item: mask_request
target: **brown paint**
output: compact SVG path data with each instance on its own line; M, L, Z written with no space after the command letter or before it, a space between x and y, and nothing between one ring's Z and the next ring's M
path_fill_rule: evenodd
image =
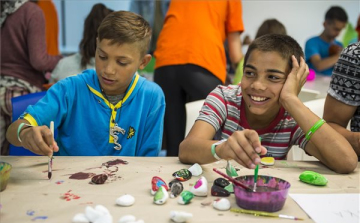
M77 172L79 173L75 173L73 174L68 178L71 179L82 180L90 178L96 175L97 174L91 173Z
M104 166L108 167L120 164L126 164L124 165L128 164L128 162L121 159L114 159L116 160L112 160L102 164Z

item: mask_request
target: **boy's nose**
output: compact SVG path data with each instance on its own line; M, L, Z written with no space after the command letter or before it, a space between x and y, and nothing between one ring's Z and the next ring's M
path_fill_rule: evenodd
M113 65L110 64L112 63L108 63L105 65L105 69L104 70L105 74L110 75L112 75L116 73L116 71Z
M258 80L260 79L256 80L251 84L251 88L255 89L256 90L264 90L266 89L266 85L260 80Z

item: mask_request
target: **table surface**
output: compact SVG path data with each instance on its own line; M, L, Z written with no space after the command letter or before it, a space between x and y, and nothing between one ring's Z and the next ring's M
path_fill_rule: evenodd
M331 77L332 76L328 76L322 75L317 74L314 80L308 81L304 84L303 88L313 90L319 91L321 93L316 97L319 98L325 98L330 85Z
M167 183L173 179L172 174L176 171L191 166L180 163L177 157L66 157L56 157L53 162L52 180L47 180L47 157L36 156L32 157L1 156L0 160L12 164L12 169L10 179L6 189L0 193L0 221L6 223L42 221L40 222L71 222L74 215L78 213L84 213L86 206L103 205L108 209L113 217L113 222L117 222L123 215L132 214L138 219L143 219L146 223L155 222L159 223L170 222L170 212L174 210L188 212L194 214L189 223L201 222L278 222L279 219L269 218L216 210L210 204L217 198L210 195L210 189L214 180L221 176L211 170L214 166L225 173L226 162L224 161L203 165L203 176L207 178L209 191L207 197L195 197L189 205L181 205L177 203L177 198L168 200L164 205L157 205L153 203L153 197L150 193L152 176L158 176L164 179ZM276 161L275 166L259 169L259 175L268 175L285 179L291 183L290 193L317 193L321 194L352 193L359 193L359 166L354 173L345 175L337 174L323 166L320 162L314 161L293 162L289 161ZM299 181L298 177L304 170L311 170L323 174L329 181L327 185L323 187L312 186ZM90 184L90 179L78 180L68 178L73 174L78 172L98 174L111 171L115 174L103 185ZM283 208L279 213L304 218L304 222L314 222L296 203L289 195ZM121 207L116 205L115 200L123 194L129 194L135 197L135 205L128 207ZM254 171L242 167L233 162L234 167L239 168L238 175L252 175ZM107 168L102 164L116 159L120 159L128 162L128 164L119 164ZM194 177L183 183L185 190L189 190L199 177ZM229 198L232 207L237 207L233 193ZM67 193L80 197L68 196L69 200L62 198ZM280 219L282 223L293 222L292 220ZM39 220L42 216L48 219Z

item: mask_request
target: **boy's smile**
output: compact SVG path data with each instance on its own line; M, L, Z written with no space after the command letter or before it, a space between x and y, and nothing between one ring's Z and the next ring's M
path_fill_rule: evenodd
M105 39L101 41L97 40L97 47L95 57L95 62L97 75L102 89L108 95L117 95L125 93L125 92L138 68L143 69L147 64L147 58L149 55L144 56L144 58L140 58L140 51L138 43L125 43L120 45L118 44L110 44L111 40Z
M288 61L282 58L278 52L263 52L255 49L250 55L244 67L244 75L241 83L242 91L246 109L246 115L250 126L252 122L257 122L257 125L261 126L262 124L266 125L274 119L278 113L281 106L279 102L279 97L283 86L286 80L287 75L290 71Z

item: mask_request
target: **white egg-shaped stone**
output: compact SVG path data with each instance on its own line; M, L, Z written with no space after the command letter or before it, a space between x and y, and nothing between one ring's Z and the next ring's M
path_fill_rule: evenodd
M195 164L191 166L188 170L191 172L193 176L199 176L201 175L203 171L201 166L197 163L195 163Z
M195 184L190 190L195 196L207 196L208 192L208 183L205 177L203 175Z
M170 214L170 218L175 222L180 223L185 222L193 217L194 216L190 213L179 211L171 211Z
M105 215L110 215L110 212L109 211L105 206L101 205L96 205L95 208L95 210L101 212Z
M72 220L73 223L90 223L90 222L87 218L84 213L79 213L75 215Z
M140 219L141 220L138 220L132 223L145 223L144 220Z
M100 217L96 219L97 220L91 223L113 223L113 217L110 215L104 215L100 216Z
M119 223L132 223L136 221L136 217L132 215L126 215L122 217L121 217L118 222Z
M230 201L226 198L218 198L220 199L216 199L213 203L213 207L218 210L223 211L229 210L231 206Z
M90 206L87 206L85 209L85 215L87 219L91 222L95 222L99 217L105 215L103 212L96 210Z
M135 203L135 199L132 195L126 194L124 195L123 195L118 198L117 197L116 203L117 205L124 206L130 206L134 204Z

